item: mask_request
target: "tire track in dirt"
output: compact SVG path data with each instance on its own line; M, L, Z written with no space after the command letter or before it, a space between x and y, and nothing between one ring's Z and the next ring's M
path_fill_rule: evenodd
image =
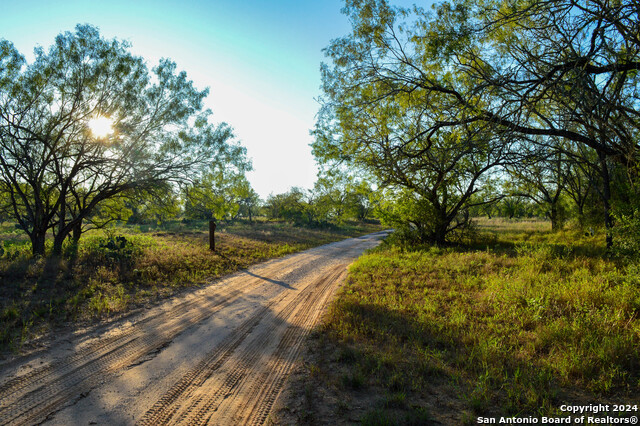
M220 409L221 405L232 400L236 390L251 378L250 391L242 400L255 405L248 407L246 403L236 407L234 413L247 411L259 420L264 421L297 354L299 346L306 333L314 323L331 293L329 289L347 272L345 264L336 267L293 297L285 297L261 309L260 314L247 321L254 328L270 309L279 313L267 319L260 332L243 348L234 353L249 334L243 327L230 337L230 343L224 343L170 389L144 416L138 425L145 426L164 424L174 424L197 425L210 423L225 424L223 417L227 412ZM276 358L269 362L271 373L263 372L257 380L251 374L264 358ZM261 350L271 340L280 341L274 354L265 355ZM239 419L233 419L233 424L246 424ZM310 315L310 310L315 310L316 315ZM215 420L211 418L213 414L217 415Z
M190 396L209 376L211 372L219 368L242 342L268 311L269 305L263 307L254 315L247 320L232 334L225 339L208 357L203 360L190 371L178 382L151 408L140 422L141 425L151 425L163 424L175 414L179 407L176 403L186 396Z
M139 417L139 424L199 424L217 414L220 419L242 419L255 424L263 423L297 355L301 341L315 322L335 287L335 283L344 277L347 264L365 249L376 244L378 238L373 236L368 239L351 239L270 261L223 279L176 302L172 301L154 309L128 326L116 327L115 335L79 343L74 353L60 355L48 363L25 374L4 375L0 387L0 424L35 424L55 417L55 413L82 399L94 389L151 360L171 344L178 335L204 322L218 312L222 315L244 300L244 320L232 326L212 349L192 357L197 363L181 377L176 375L176 383L144 406L150 407L144 416ZM255 308L247 308L249 302Z
M52 412L67 402L81 397L112 374L127 367L146 355L166 345L178 334L232 303L247 290L263 282L261 278L249 277L232 288L223 288L209 300L201 297L191 299L172 307L169 311L159 313L143 319L136 324L118 335L102 339L91 345L83 348L65 360L34 370L27 374L11 379L0 385L0 424L22 424L42 421ZM304 263L312 260L313 256L306 255L299 259L291 259L281 267L286 268L300 262Z
M121 349L135 340L143 336L143 332L140 328L146 325L153 327L157 326L160 321L165 322L166 320L156 316L140 321L135 329L131 329L119 335L109 337L81 350L66 360L64 364L48 365L25 375L12 379L0 386L0 410L12 404L33 388L41 386L41 381L47 381L52 374L60 375L72 370L74 366L83 366L106 356L117 350ZM197 303L192 301L179 305L168 314L176 317L177 320L181 320L184 313ZM236 290L220 303L231 300L240 293Z
M77 354L67 361L46 368L24 378L20 376L18 385L13 388L11 381L7 383L0 407L0 424L16 423L20 424L37 422L43 419L63 403L76 397L80 397L112 374L130 365L143 356L166 345L179 333L232 303L242 293L237 290L206 305L200 305L198 310L190 311L176 317L170 322L160 318L149 322L147 327L135 329L106 345L98 344L96 348L90 348L82 354Z
M247 396L240 400L245 403L233 406L228 410L228 414L222 413L222 417L237 424L263 424L267 419L270 411L282 388L283 384L294 365L299 353L302 342L316 323L334 292L336 283L342 281L346 275L346 264L333 272L327 280L327 286L318 293L318 297L308 303L308 308L316 308L311 312L304 312L307 314L302 316L302 312L296 312L294 320L289 320L289 324L273 355L264 362L267 366L252 384Z

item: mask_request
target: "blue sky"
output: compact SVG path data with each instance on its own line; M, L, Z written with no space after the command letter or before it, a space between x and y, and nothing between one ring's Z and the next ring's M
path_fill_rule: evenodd
M324 59L322 51L332 39L349 33L351 27L346 17L339 12L343 5L343 0L288 0L266 1L251 0L171 1L146 0L84 1L0 0L0 37L12 41L18 50L29 59L36 44L48 48L58 33L73 30L77 23L87 23L97 26L104 37L129 40L132 52L145 58L152 67L160 57L167 57L176 62L179 70L185 70L198 88L210 87L210 93L205 105L213 111L213 121L227 121L235 130L236 136L247 149L255 168L247 177L263 199L271 193L281 193L293 186L312 188L317 171L309 145L312 141L309 131L313 128L318 107L316 99L320 94L320 64ZM402 0L391 3L408 6L414 1Z

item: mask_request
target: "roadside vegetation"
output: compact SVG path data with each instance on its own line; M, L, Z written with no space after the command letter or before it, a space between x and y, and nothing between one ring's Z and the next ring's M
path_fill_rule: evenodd
M406 245L392 235L386 243L362 257L351 266L349 277L313 338L302 381L308 392L306 408L296 414L298 421L312 423L324 415L322 410L338 413L336 421L360 421L364 424L422 424L432 418L447 424L475 424L478 416L539 416L568 415L559 411L560 404L636 403L640 388L640 270L637 262L605 255L605 243L601 234L591 235L573 229L551 233L550 221L505 219L480 220L476 236L462 245L443 247Z
M437 2L431 10L398 8L387 0L346 0L344 9L353 30L328 44L312 150L320 169L314 189L296 188L261 200L246 178L252 162L227 123L214 123L203 102L209 90L198 90L174 62L165 59L151 68L122 41L104 39L96 28L86 24L59 35L50 49L38 48L31 64L8 40L0 40L0 221L4 222L0 255L0 344L11 349L65 321L82 321L120 313L254 263L328 241L372 231L373 225L348 225L377 219L397 232L383 246L359 260L317 336L319 359L311 364L303 395L311 419L327 418L316 410L324 388L334 393L335 412L367 424L424 423L433 417L451 416L444 423L472 422L477 414L540 415L557 413L559 401L621 402L640 393L640 262L640 42L637 29L640 11L632 2L569 0ZM206 225L218 223L217 251L208 251ZM273 222L253 223L258 216ZM352 402L368 395L367 403Z
M301 423L428 424L432 419L444 424L477 423L478 417L559 415L560 403L636 403L640 390L640 167L640 73L640 44L632 29L637 27L639 11L628 2L573 1L442 1L429 8L401 8L386 0L346 0L343 11L353 28L325 48L326 62L322 67L322 97L311 148L324 174L338 169L369 180L377 201L375 215L395 231L387 243L358 260L312 343L302 376L304 401L284 407Z
M88 232L77 245L70 242L64 243L62 256L32 257L30 241L11 224L5 223L0 236L0 350L18 350L26 342L65 324L80 324L125 313L131 309L159 301L184 289L203 285L214 279L231 273L255 263L345 238L369 233L379 229L379 225L358 223L312 228L296 227L288 223L263 221L249 222L238 222L220 225L216 234L216 252L209 251L208 222L185 223L178 221L167 222L163 225L122 226Z
M127 41L104 38L96 27L86 24L58 35L50 48L35 48L35 58L30 63L9 40L0 39L0 349L19 349L25 342L70 321L76 323L117 314L171 295L183 288L196 286L254 263L351 236L361 235L380 228L372 222L373 203L369 183L346 175L325 176L310 190L295 188L284 194L273 194L264 203L245 176L252 168L251 160L227 123L215 123L204 102L209 89L201 90L168 58L153 66L131 52ZM209 251L209 223L217 225L215 251Z

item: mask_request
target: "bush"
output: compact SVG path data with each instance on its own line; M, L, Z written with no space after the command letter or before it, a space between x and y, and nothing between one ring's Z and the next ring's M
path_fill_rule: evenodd
M27 258L31 256L31 248L30 243L26 242L14 243L6 241L0 241L0 258L2 258L11 261L16 260L20 258Z
M640 253L640 212L635 208L630 214L619 214L615 215L615 225L613 229L613 239L614 245L613 249L615 254L621 257L632 258L637 258Z
M153 246L156 244L153 239L147 236L137 236L117 234L113 232L105 231L105 235L97 237L87 238L84 240L79 249L82 255L82 257L93 263L104 265L129 265L138 257L142 254L145 248Z

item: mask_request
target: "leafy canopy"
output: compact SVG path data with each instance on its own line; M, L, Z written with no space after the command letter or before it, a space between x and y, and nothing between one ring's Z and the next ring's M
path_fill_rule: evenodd
M233 136L231 128L225 124L214 125L209 122L211 112L202 107L209 90L197 90L184 71L178 72L176 64L165 58L150 70L143 59L130 54L127 42L103 39L96 28L88 25L78 25L74 32L61 33L49 49L35 48L35 61L28 64L9 41L0 40L0 192L4 193L15 218L32 240L34 254L44 254L44 241L47 231L53 229L55 233L54 250L59 249L64 238L106 200L122 195L151 190L167 183L180 184L196 178L213 164L233 163L238 157L244 162L244 149L230 142ZM112 132L104 137L97 137L91 133L90 122L98 117L108 117L112 123Z

